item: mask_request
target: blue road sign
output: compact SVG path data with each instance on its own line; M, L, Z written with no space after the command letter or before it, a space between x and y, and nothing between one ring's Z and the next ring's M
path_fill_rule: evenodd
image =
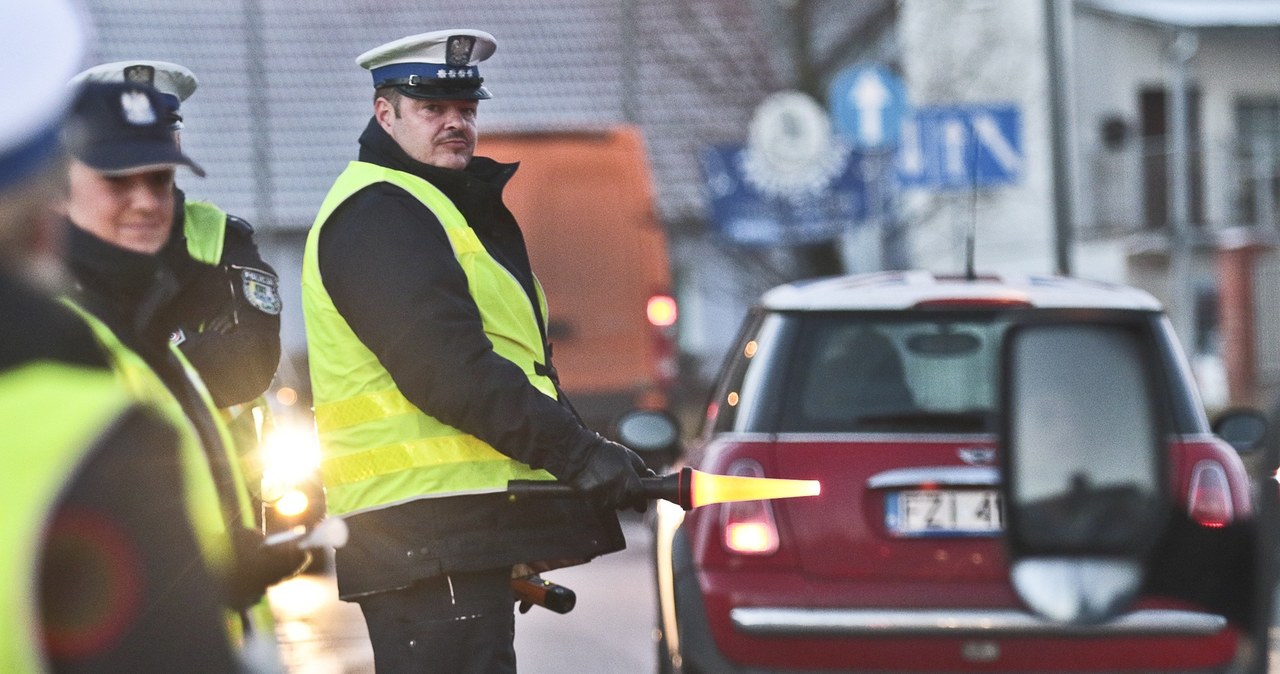
M703 154L703 169L711 199L711 221L714 231L726 241L741 245L791 245L817 243L833 239L863 222L867 216L867 180L871 170L865 157L846 148L824 183L803 191L787 194L774 189L766 181L768 174L754 177L747 150L741 145L710 146Z
M1025 159L1022 146L1020 110L1014 104L990 104L982 105L919 107L912 118L904 122L898 153L899 182L902 187L947 190L1015 184L1023 178Z
M872 150L895 147L898 143L901 124L908 110L906 90L900 78L884 67L872 64L857 66L844 70L834 78L828 90L828 98L835 128L847 137L856 150Z

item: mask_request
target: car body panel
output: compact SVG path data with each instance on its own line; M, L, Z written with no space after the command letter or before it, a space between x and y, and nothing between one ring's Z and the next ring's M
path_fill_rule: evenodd
M659 507L657 533L661 629L671 663L684 663L686 672L860 671L867 672L1192 672L1220 670L1235 658L1239 633L1222 617L1174 602L1145 598L1117 622L1089 630L1048 623L1026 611L1010 585L1003 539L993 525L990 497L1000 488L995 425L998 356L1004 330L1020 311L1043 311L1066 318L1096 311L1126 311L1148 324L1163 364L1170 412L1170 480L1175 500L1185 508L1195 464L1207 459L1223 467L1235 517L1249 517L1253 508L1243 464L1227 444L1210 434L1184 358L1158 303L1147 293L1122 286L1048 277L981 277L975 282L918 272L892 272L797 283L767 292L747 319L711 399L701 440L687 451L685 463L703 472L726 473L744 459L759 465L767 477L820 480L823 493L815 497L771 501L765 506L777 528L778 548L768 555L730 551L722 539L726 506L714 505L683 513ZM875 363L881 350L902 360L865 381L855 367L843 371L840 359ZM983 517L934 516L937 509L979 507ZM905 535L890 528L917 526ZM927 516L914 507L931 503ZM860 335L875 331L878 343Z

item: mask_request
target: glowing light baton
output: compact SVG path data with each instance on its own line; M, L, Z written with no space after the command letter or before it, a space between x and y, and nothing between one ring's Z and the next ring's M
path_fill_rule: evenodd
M663 476L641 479L645 498L666 500L681 506L686 511L703 506L718 503L812 496L820 494L820 481L716 475L684 467L681 471ZM567 484L551 481L513 480L508 483L508 494L513 498L544 497L563 497L577 495L577 491Z

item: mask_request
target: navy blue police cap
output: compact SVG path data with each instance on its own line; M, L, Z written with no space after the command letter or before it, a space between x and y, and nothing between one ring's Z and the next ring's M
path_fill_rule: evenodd
M161 93L166 105L166 115L173 130L182 129L181 103L187 100L198 88L199 83L194 73L184 66L167 61L134 59L101 64L84 70L71 80L72 86L88 81L113 82L133 82L151 85Z
M492 98L485 86L477 65L491 56L496 49L496 41L492 35L483 31L468 29L452 29L429 32L398 39L365 52L356 59L357 64L371 72L375 88L392 86L408 97L422 99L482 100Z
M93 169L107 175L125 175L166 167L187 166L200 177L206 175L202 168L182 152L166 117L167 105L162 94L155 88L141 83L88 81L81 84L74 100L64 135L65 143L72 155Z

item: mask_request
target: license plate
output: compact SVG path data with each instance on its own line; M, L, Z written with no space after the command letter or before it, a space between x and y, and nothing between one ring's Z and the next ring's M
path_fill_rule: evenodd
M996 535L1002 530L1002 511L999 492L995 490L916 490L886 493L885 524L891 534L907 537Z

